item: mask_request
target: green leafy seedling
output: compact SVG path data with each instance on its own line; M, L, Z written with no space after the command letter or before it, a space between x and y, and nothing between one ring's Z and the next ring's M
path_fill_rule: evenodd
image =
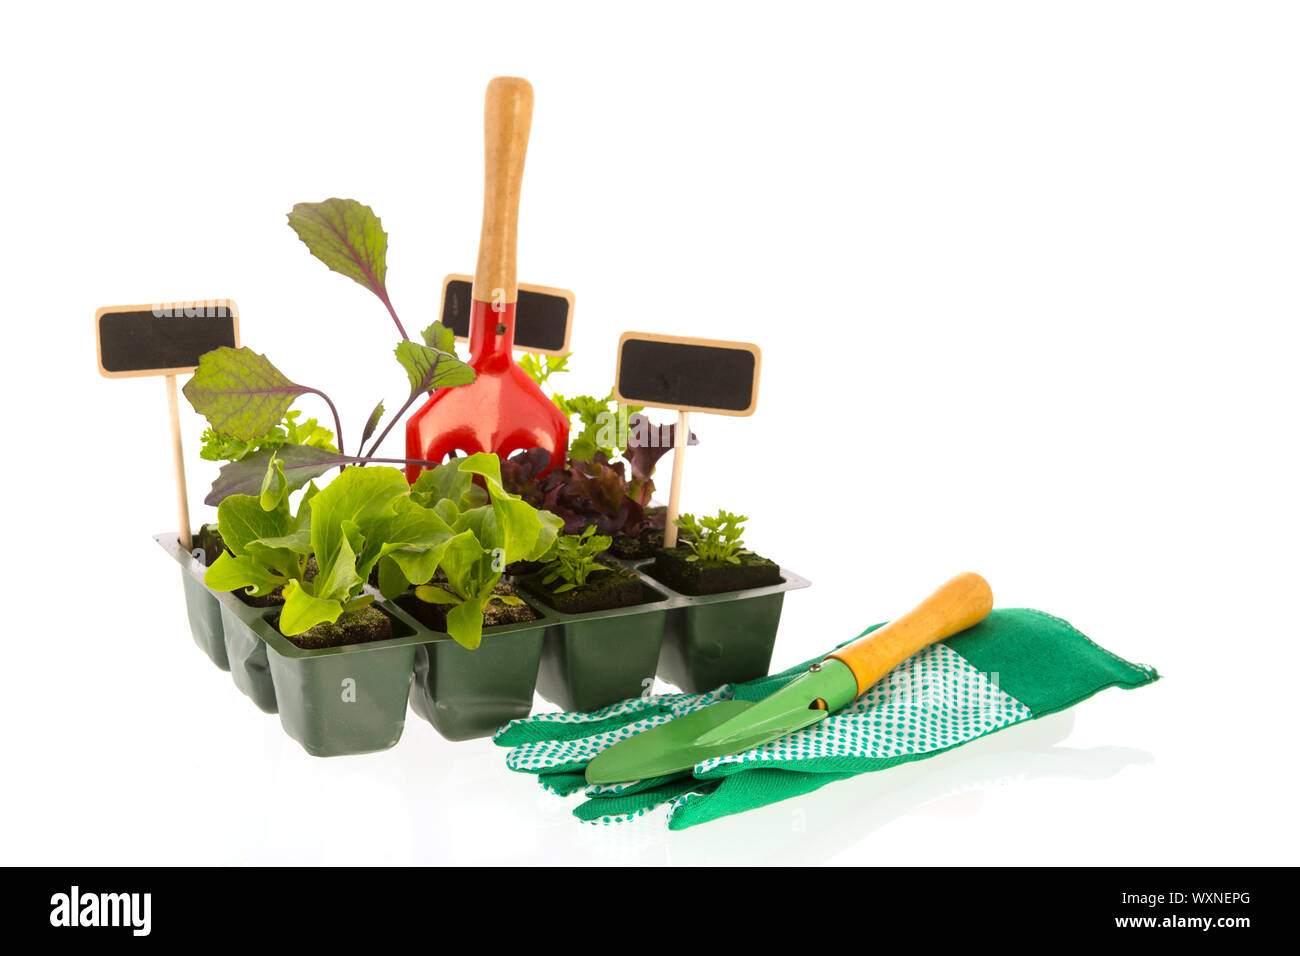
M500 459L491 453L479 453L447 462L421 474L411 491L410 502L437 518L450 535L435 559L416 567L396 563L396 555L385 556L379 563L380 591L389 598L414 584L416 597L425 602L452 606L447 615L447 634L471 650L481 643L484 610L494 601L511 605L523 604L518 598L493 593L506 567L516 562L539 560L553 549L563 523L557 516L535 508L520 497L507 492L501 483ZM433 581L436 572L441 570L444 580Z
M555 594L563 593L585 585L592 574L604 567L597 561L597 557L612 545L612 537L594 534L597 528L593 525L586 527L580 535L562 535L556 540L552 559L545 567L546 574L542 583L549 585L558 580L565 582L553 589Z
M262 450L276 450L287 444L315 448L331 452L338 452L333 443L334 434L320 424L316 418L308 418L299 425L300 410L287 411L280 425L270 430L266 435L251 439L243 439L208 428L202 433L200 455L204 460L233 462L242 460L249 455Z
M747 517L720 510L716 516L697 518L691 514L680 515L676 522L678 529L687 536L681 542L693 552L686 560L693 561L740 563L740 555L752 553L744 549L742 535Z
M374 597L364 592L364 583L381 557L413 576L431 573L453 535L436 514L412 501L403 472L391 467L348 468L322 490L309 484L294 514L288 504L289 485L281 459L273 458L264 478L260 495L229 495L220 502L217 526L228 549L208 569L203 580L215 591L247 590L258 597L282 587L284 600L279 626L282 633L291 637L369 605ZM308 560L315 556L318 572L308 580Z

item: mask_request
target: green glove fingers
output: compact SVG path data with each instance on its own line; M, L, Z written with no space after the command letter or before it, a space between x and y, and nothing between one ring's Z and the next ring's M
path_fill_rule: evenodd
M613 744L673 719L672 709L656 710L638 720L615 722L605 720L588 723L583 731L589 736L536 739L516 744L507 757L507 767L518 772L545 774L582 772L593 758ZM496 742L504 746L512 745L498 738ZM530 732L539 728L529 728ZM569 724L566 729L576 725Z
M513 748L507 758L507 766L512 770L543 775L559 775L581 772L596 755L613 744L662 723L722 700L730 699L731 685L723 687L704 695L680 694L628 699L591 713L544 713L513 721L497 732L493 739L498 745ZM620 783L610 792L626 792L631 787ZM568 781L560 781L555 786L569 786Z
M691 794L702 795L718 788L720 783L709 781L699 781L686 773L672 778L662 778L654 786L641 789L629 788L624 792L597 796L582 803L573 810L573 815L583 822L605 824L625 822L645 814L664 803L680 801Z

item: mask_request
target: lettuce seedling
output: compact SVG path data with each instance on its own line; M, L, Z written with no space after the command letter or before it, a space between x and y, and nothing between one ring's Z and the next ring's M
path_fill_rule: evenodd
M415 584L415 596L425 602L452 606L446 615L448 635L470 650L480 645L484 611L493 600L518 605L520 599L492 593L507 566L516 562L540 560L552 550L563 522L558 517L538 509L506 491L501 482L500 461L494 454L480 453L453 460L421 474L411 491L410 500L440 521L448 537L437 549L436 568L423 567L413 574L415 562L399 563L394 553L379 562L380 591L388 598ZM434 571L441 571L446 580L433 583Z
M692 514L681 514L676 521L677 527L688 536L683 538L682 543L694 552L685 560L690 561L721 562L740 564L740 555L752 553L743 548L741 536L747 517L720 510L716 516L696 519Z
M364 593L364 583L381 557L415 578L431 573L451 536L447 527L434 513L411 500L404 474L394 467L348 468L322 490L311 483L294 514L288 504L289 489L282 461L273 458L259 495L230 495L218 507L218 527L228 549L206 571L204 582L214 590L231 591L246 587L255 597L283 587L284 602L279 621L280 632L291 637L369 605L374 596ZM318 571L309 581L306 575L308 559L315 556Z

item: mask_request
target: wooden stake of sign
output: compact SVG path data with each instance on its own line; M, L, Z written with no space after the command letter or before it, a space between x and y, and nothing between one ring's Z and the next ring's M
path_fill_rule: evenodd
M103 307L95 313L97 361L100 375L111 378L161 375L165 377L172 442L174 474L176 485L180 543L188 552L193 547L179 420L179 406L176 375L195 372L202 354L220 347L239 348L238 308L231 299L148 305Z
M680 493L684 463L685 452L689 436L689 411L679 410L676 430L674 436L674 455L669 500L664 533L664 545L668 548L676 548L677 538L677 520L680 513Z
M686 446L689 436L689 412L694 411L735 416L750 416L756 408L762 351L752 343L629 332L620 337L615 377L615 395L620 403L676 409L679 417L674 437L674 458L664 541L666 547L676 547L682 476Z
M179 407L176 377L173 373L165 376L172 441L174 472L177 494L179 529L179 540L185 550L191 551L193 547L184 464L179 418Z

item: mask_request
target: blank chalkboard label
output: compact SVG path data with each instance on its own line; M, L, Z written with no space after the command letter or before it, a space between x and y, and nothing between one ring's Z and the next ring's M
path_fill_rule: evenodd
M568 352L575 298L572 292L563 289L519 283L515 315L514 348L536 353L562 355ZM443 325L452 329L457 339L464 342L468 339L471 311L472 277L465 275L448 275L444 281L442 305L440 319Z
M759 347L749 343L627 332L619 340L615 393L622 403L739 416L751 415L756 407L761 358Z
M98 310L95 317L98 364L100 373L107 377L120 377L182 374L194 371L204 353L223 346L237 348L239 343L238 310L232 300L211 300L198 302L106 307Z

